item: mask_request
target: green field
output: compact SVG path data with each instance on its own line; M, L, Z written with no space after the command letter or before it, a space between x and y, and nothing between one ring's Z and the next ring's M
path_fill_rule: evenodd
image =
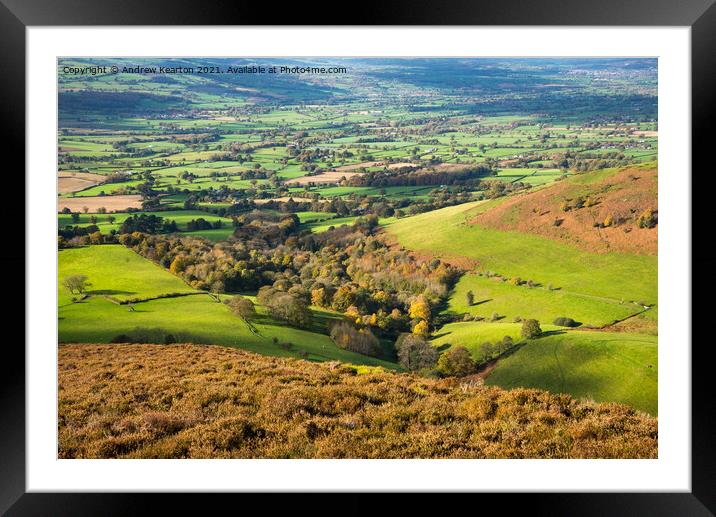
M306 223L301 226L305 227L315 233L319 233L327 230L333 227L337 228L344 225L352 225L359 216L349 216L347 217L343 217L335 218L324 221L315 221Z
M479 358L479 346L486 342L495 343L502 340L505 336L509 336L514 342L521 341L521 334L522 323L504 322L480 322L458 322L445 325L434 334L432 344L438 347L455 346L463 346L469 350L475 358ZM541 327L544 332L561 330L561 327L541 323Z
M552 323L556 317L569 317L586 326L600 327L622 319L643 310L643 306L632 303L599 298L561 290L549 290L545 285L530 288L525 285L516 286L495 277L491 278L474 274L465 274L459 280L449 298L448 310L457 313L468 313L485 317L489 317L495 312L510 322L516 317L537 319L545 323ZM466 297L467 291L472 291L475 297L473 305L468 306Z
M159 266L141 257L129 249L119 245L105 245L66 249L62 249L58 251L59 262L58 277L60 281L70 275L85 274L91 284L88 293L95 296L108 295L121 300L140 298L151 298L168 293L190 293L196 291L180 279L169 273ZM58 288L58 303L61 308L71 304L71 294L59 283Z
M170 211L104 214L80 214L78 223L73 223L71 216L67 214L58 214L58 225L61 229L66 226L76 226L85 227L92 224L90 218L95 217L97 221L96 225L101 233L108 233L113 230L119 231L123 222L129 217L142 214L159 216L168 221L175 221L179 230L193 236L203 237L213 241L224 240L230 236L234 230L232 219L215 215L208 212L197 210L173 210ZM221 221L222 228L188 231L187 224L192 220L196 220L201 218L210 223ZM110 223L108 217L114 217L114 222Z
M120 334L132 335L142 331L157 335L172 334L176 340L197 343L220 344L270 355L299 357L299 350L305 350L311 360L335 360L362 365L373 365L396 369L395 364L337 348L325 333L327 321L337 315L323 311L314 311L315 321L312 330L300 330L270 318L263 307L257 307L259 315L254 323L257 333L253 332L223 304L215 302L212 297L194 290L173 275L122 246L115 244L63 250L59 254L59 280L73 274L86 274L92 285L89 291L90 297L78 303L72 303L68 292L60 284L58 294L59 330L59 342L107 343ZM159 299L133 304L134 311L130 311L128 306L115 304L101 295L107 294L117 298L151 298L165 293L196 293L196 295ZM293 342L292 350L285 350L280 343ZM278 345L273 343L274 336L280 341Z
M499 361L496 368L487 378L486 383L509 389L520 386L544 389L554 393L566 393L579 398L592 399L599 402L611 401L624 403L654 415L658 412L657 396L658 360L656 336L626 333L568 331L563 333L546 336L528 343L509 356Z

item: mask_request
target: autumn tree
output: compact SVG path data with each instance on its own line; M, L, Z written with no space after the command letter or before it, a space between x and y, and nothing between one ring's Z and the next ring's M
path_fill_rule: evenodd
M375 357L382 356L382 350L378 340L368 328L358 329L347 322L339 322L331 328L330 336L336 345L340 348Z
M429 322L431 316L431 312L429 303L422 296L415 299L411 304L409 308L409 314L410 318L415 319L421 319Z
M426 338L429 334L429 328L428 323L424 320L420 320L413 328L413 334Z

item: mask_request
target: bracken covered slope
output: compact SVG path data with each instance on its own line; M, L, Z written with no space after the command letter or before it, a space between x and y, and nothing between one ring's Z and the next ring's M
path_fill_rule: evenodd
M646 210L657 211L657 166L641 166L584 173L541 189L510 197L496 207L475 217L472 222L484 227L502 230L512 230L539 235L573 245L585 251L600 253L614 252L656 255L658 244L656 228L639 228L638 218ZM607 219L611 223L605 227Z
M337 363L313 363L301 360L268 357L217 346L175 345L60 345L59 350L59 458L652 458L657 456L657 420L620 405L577 402L568 396L528 389L503 390L461 380L432 380L406 374L383 373L355 374L355 370Z

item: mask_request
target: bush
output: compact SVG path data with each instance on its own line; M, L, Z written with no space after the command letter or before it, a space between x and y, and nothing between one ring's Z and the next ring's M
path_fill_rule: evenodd
M521 334L522 338L528 339L532 339L540 336L542 332L538 321L534 319L525 319L522 324Z
M438 360L437 365L438 372L445 376L463 376L471 374L475 371L475 364L468 350L461 345L456 347L452 347L442 354Z
M655 227L658 221L657 211L651 209L647 209L642 212L637 219L637 223L640 228L646 228L646 229Z
M557 326L570 327L574 327L578 326L578 323L573 320L572 318L564 317L557 317L553 322L553 324Z

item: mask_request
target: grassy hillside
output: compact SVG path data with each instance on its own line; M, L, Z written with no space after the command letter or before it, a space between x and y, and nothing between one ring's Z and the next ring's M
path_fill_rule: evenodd
M478 262L480 269L493 271L508 277L520 277L524 280L530 279L544 286L550 284L564 292L583 294L598 298L607 298L611 301L642 301L646 303L657 303L657 258L653 256L640 256L620 253L600 254L581 251L572 246L556 242L547 238L520 232L489 229L468 222L475 216L498 204L499 200L486 203L480 201L454 206L388 222L385 227L390 235L397 239L402 246L423 253L444 257L466 258Z
M218 303L210 296L195 290L165 270L122 246L105 245L63 250L59 253L59 280L71 274L86 274L92 285L87 299L74 303L66 289L60 285L58 290L59 342L108 343L122 334L134 339L162 341L169 334L173 339L204 344L219 344L247 349L259 353L279 356L298 357L304 350L309 360L339 360L350 363L397 368L395 363L366 356L338 348L327 335L327 322L337 315L324 311L314 310L314 326L308 330L297 329L271 318L263 307L257 306L258 317L253 322L256 332L252 331L241 319L232 314L224 304ZM133 304L131 311L127 305L119 305L102 296L107 294L119 299L152 298L170 293L191 294L187 296L160 298ZM283 343L293 343L288 350Z
M187 345L61 345L59 349L59 458L657 458L657 420L620 405L577 402L568 396L523 389L504 391L499 388L432 380L409 375L388 373L355 375L353 370L336 365L260 356L227 348Z
M658 409L657 399L658 361L656 336L621 332L616 333L571 331L560 334L550 335L530 342L508 357L498 362L496 368L487 378L486 383L508 389L516 387L530 387L548 390L553 393L567 393L578 398L592 399L596 401L614 401L624 403L656 416Z
M87 292L95 296L108 295L121 300L140 298L151 298L170 293L192 293L196 291L180 279L170 274L159 266L143 258L124 246L118 245L107 245L103 246L92 246L70 249L59 249L58 254L58 303L61 308L68 305L72 296L61 284L62 280L71 275L85 274L92 285Z
M432 340L433 345L443 348L447 345L458 346L464 346L473 353L474 357L478 358L479 346L486 342L495 343L502 340L506 335L516 342L521 340L522 323L486 322L459 322L446 325L436 332ZM550 325L541 325L543 332L560 331L563 328Z
M544 286L530 288L524 285L517 286L497 278L491 278L475 274L464 274L457 283L449 299L448 309L456 313L467 313L489 317L496 312L507 321L512 321L515 317L534 318L544 323L551 323L558 317L569 317L587 326L599 327L627 317L635 313L643 310L643 306L632 302L599 298L577 292L571 292L560 289L550 290ZM473 291L474 301L472 305L467 304L467 291Z

